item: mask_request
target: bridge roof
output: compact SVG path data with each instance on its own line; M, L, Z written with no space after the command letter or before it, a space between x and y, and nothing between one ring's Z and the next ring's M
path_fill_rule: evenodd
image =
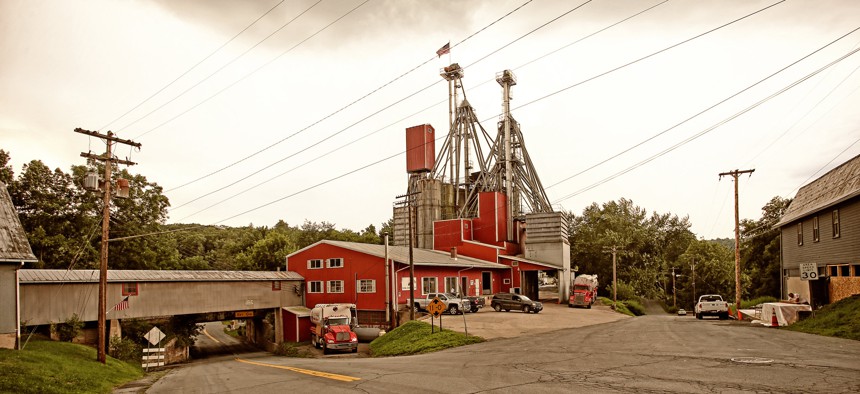
M503 269L508 267L499 263L482 260L460 255L456 258L451 258L450 253L441 252L436 250L413 248L413 260L415 265L422 266L495 268ZM290 254L288 258L298 253L311 248L319 244L327 244L385 259L385 245L340 241L326 240L322 240L305 248ZM389 257L398 263L408 264L409 260L409 248L405 246L389 246Z
M0 262L13 262L17 264L24 262L35 262L37 260L32 251L27 238L26 233L21 224L8 192L4 183L0 181Z
M186 282L217 281L261 281L284 280L304 280L297 272L285 271L213 271L169 270L108 270L108 282ZM84 283L99 282L99 270L31 269L20 269L19 274L20 283L48 283L59 282Z

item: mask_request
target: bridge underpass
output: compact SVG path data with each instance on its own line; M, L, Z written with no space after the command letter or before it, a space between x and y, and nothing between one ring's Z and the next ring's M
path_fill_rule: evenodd
M303 305L301 291L302 277L295 272L285 271L268 272L260 271L191 271L147 270L109 270L108 274L107 303L108 337L121 335L123 320L148 320L183 315L199 322L245 319L250 341L264 346L267 336L274 337L275 343L283 341L282 307ZM32 327L64 322L74 315L85 323L83 342L96 343L96 324L98 317L98 286L99 274L97 270L24 270L19 271L21 325ZM267 333L262 319L272 311L274 333Z

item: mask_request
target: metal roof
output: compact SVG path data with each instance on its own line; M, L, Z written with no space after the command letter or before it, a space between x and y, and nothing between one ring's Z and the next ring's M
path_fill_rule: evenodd
M860 195L860 154L799 189L796 195L778 223L774 227L780 227L809 215Z
M108 282L193 282L206 281L259 281L282 280L302 280L305 279L296 272L286 271L201 271L179 270L108 270ZM82 283L99 282L99 270L31 269L20 269L19 274L19 283L51 283L55 282L76 283Z
M27 239L26 233L21 224L8 192L4 183L0 181L0 262L13 262L17 263L26 262L33 262L38 261L34 255Z
M551 268L561 268L559 266L544 262L537 261L517 256L501 255L498 257L508 260L523 262L540 266Z
M413 248L413 260L415 265L420 266L474 267L483 268L510 268L504 265L494 262L490 262L460 255L456 258L451 258L450 253L447 253L434 250ZM293 253L288 256L288 258L296 254L309 249L319 244L327 244L385 259L385 245L371 244L341 241L323 240ZM395 261L404 264L409 264L409 248L405 246L389 246L389 257Z

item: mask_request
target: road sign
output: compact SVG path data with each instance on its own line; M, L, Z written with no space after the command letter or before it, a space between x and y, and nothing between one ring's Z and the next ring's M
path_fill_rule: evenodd
M144 335L147 340L153 345L157 345L165 336L165 335L161 330L156 327L153 327L148 333Z
M431 314L435 317L439 317L447 308L445 304L437 297L428 303L427 310Z
M801 280L817 280L818 276L817 263L800 263L800 276Z
M233 315L237 318L250 318L254 317L254 312L252 311L238 311Z

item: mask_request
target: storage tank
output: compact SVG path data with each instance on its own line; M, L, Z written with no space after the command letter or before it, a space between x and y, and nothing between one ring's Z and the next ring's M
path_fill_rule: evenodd
M430 172L435 164L435 129L429 124L422 125L410 127L406 129L406 142L407 172L410 173Z

